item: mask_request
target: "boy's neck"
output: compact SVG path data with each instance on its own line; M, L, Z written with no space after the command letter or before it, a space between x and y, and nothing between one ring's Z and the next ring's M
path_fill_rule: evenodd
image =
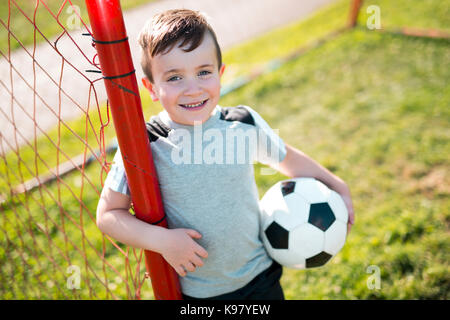
M217 104L216 106L212 111L208 118L202 122L200 121L194 121L194 123L190 124L180 123L172 119L169 114L166 110L163 110L161 114L161 120L167 125L172 126L172 125L184 127L193 127L199 125L203 125L209 121L218 111L219 106Z

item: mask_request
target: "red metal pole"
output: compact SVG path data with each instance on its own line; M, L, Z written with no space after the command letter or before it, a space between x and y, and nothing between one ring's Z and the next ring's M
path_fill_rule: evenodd
M119 0L86 0L94 41L103 75L119 146L121 151L135 213L137 218L163 227L167 227L161 196L142 110L141 102L123 18ZM159 300L170 300L181 299L181 290L176 272L164 259L160 254L145 250L146 266L151 279L155 298Z
M352 28L356 26L358 17L363 0L352 0L351 7L350 5L349 22L349 27Z

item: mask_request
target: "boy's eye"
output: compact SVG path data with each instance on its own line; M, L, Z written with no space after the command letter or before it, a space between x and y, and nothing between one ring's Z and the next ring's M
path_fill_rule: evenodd
M178 76L174 76L170 77L167 81L176 81L182 78Z
M211 72L207 70L204 70L199 72L199 76L203 76L211 74Z

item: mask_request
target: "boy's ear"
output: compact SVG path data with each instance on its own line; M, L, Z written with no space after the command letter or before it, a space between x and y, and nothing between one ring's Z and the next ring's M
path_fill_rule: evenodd
M142 80L142 82L145 87L149 92L152 99L152 101L158 101L159 99L156 94L154 90L154 86L151 82L147 77L143 77Z
M220 68L219 73L220 77L223 75L226 65L224 64L222 64Z

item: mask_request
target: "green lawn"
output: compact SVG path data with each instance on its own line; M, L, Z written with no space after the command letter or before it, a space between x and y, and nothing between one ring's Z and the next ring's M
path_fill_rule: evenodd
M259 112L286 142L302 150L344 179L351 187L356 213L356 223L343 250L325 267L306 271L284 269L282 283L287 299L448 299L450 284L449 260L450 184L448 154L450 150L450 70L450 42L446 40L430 40L378 33L361 27L341 35L221 99L220 105L248 104ZM86 168L85 179L78 172L62 178L66 185L54 183L27 196L17 196L2 204L0 223L0 295L3 299L46 298L111 298L111 293L120 298L133 298L134 284L130 277L145 270L142 262L137 269L134 251L129 251L130 268L124 268L125 258L97 229L94 222L95 210L100 188L100 166L95 164ZM305 21L282 28L224 53L224 61L236 75L248 72L249 66L263 65L272 59L283 56L345 24L348 2L340 1ZM382 12L398 12L398 23L412 21L419 26L426 26L433 20L433 27L442 29L448 26L448 4L444 1L418 1L407 11L409 1L365 1L379 4ZM35 158L31 148L20 149L21 163L12 152L0 160L0 192L7 196L10 186L32 177L37 167L40 174L46 170L41 160ZM87 140L94 147L98 145L93 133L99 131L98 115L93 111L88 119L76 120L69 125L83 137L90 120L94 129L89 129ZM72 156L84 151L83 144L64 128L60 128L62 149ZM81 269L81 290L66 290L68 265L78 265ZM278 180L285 178L281 175L261 175L258 164L255 171L260 196ZM40 154L51 167L57 163L55 148L50 146L47 138L38 139ZM381 289L369 289L371 265L378 267L381 273ZM158 112L162 107L151 102L146 92L143 99L145 117ZM152 291L147 281L141 292L143 298L153 298ZM105 135L111 140L114 133L110 124ZM57 127L49 134L52 140L57 139L58 133ZM106 292L102 283L108 278L110 293ZM95 251L113 267L105 265ZM129 285L128 295L125 284Z
M285 141L299 148L342 177L351 186L356 214L356 223L344 249L328 267L306 271L285 270L282 282L288 299L407 298L448 298L450 282L448 247L450 243L449 230L449 166L448 153L450 149L449 68L441 68L450 58L449 42L401 37L354 30L290 63L222 100L224 105L248 104L261 113L274 128L278 128ZM368 290L366 283L370 275L366 271L371 264L381 269L381 290ZM257 180L261 194L282 176L259 176Z
M420 29L439 29L450 33L450 6L448 1L424 0L364 0L360 15L358 20L358 24L365 25L368 18L373 12L367 13L367 8L374 5L379 7L380 11L381 25L383 29L392 30L404 27L410 27Z

